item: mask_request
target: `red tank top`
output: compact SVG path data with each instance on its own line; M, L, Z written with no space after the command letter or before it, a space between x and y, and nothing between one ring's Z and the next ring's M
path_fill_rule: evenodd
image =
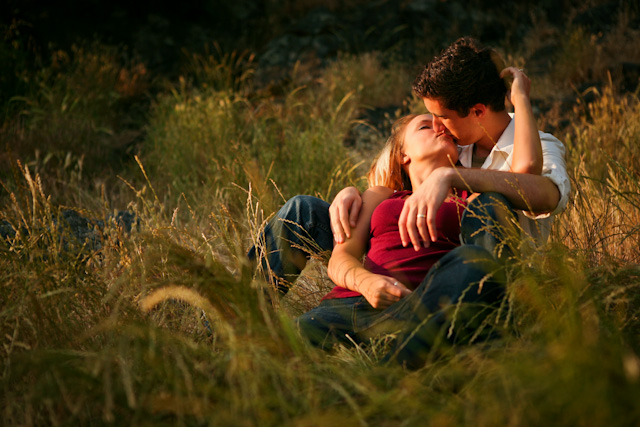
M404 197L410 195L411 191L401 191L395 193L377 206L372 215L370 229L370 242L364 263L365 268L374 273L392 277L411 289L418 287L431 267L444 255L459 245L460 220L466 204L467 192L461 192L460 199L453 201L445 201L437 212L436 223L438 234L437 240L425 248L415 251L412 245L403 248L399 233L398 220L405 202ZM323 299L342 298L360 296L360 293L336 285Z

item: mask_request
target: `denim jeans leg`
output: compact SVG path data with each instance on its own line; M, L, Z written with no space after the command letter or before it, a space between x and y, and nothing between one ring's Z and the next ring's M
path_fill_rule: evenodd
M387 333L397 333L395 344L385 360L394 359L410 368L417 368L423 365L435 344L445 340L451 343L462 342L475 334L487 316L502 299L504 294L504 269L485 249L475 246L464 245L455 249L443 257L431 270L420 286L412 294L385 310L369 325L359 331L361 337L372 337Z
M328 350L338 343L347 344L360 343L359 338L355 331L365 324L370 323L372 319L379 315L382 311L372 307L364 297L350 297L324 300L315 308L297 318L296 321L302 335L310 341L314 346Z
M487 250L498 260L503 263L512 258L518 249L520 240L520 230L517 217L511 203L502 194L491 192L481 194L469 203L462 216L461 223L461 235L463 244L479 246Z
M286 202L273 218L268 223L259 239L262 244L252 247L247 254L251 261L259 261L268 280L275 286L280 293L284 294L288 291L290 284L296 280L310 255L324 251L330 251L333 247L333 236L331 232L329 212L329 203L313 196L295 196Z

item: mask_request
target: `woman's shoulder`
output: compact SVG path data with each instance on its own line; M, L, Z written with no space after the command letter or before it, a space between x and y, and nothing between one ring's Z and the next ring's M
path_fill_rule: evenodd
M392 195L388 198L397 198L402 199L406 198L412 194L412 191L410 190L402 190L398 191L394 191Z
M383 198L385 199L390 197L394 194L394 190L383 186L374 186L367 189L363 194L363 201L365 197L379 198Z

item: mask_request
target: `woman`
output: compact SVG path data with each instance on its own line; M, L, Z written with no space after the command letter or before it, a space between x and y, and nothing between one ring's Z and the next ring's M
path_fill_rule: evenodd
M363 194L362 216L351 238L344 243L335 247L329 262L328 275L338 286L327 298L363 295L374 308L386 308L417 287L433 264L445 253L459 245L459 225L466 197L466 192L451 195L438 213L438 239L427 247L423 247L416 251L411 246L403 247L397 225L404 199L411 194L410 189L419 186L425 177L438 167L449 167L457 163L457 149L451 137L445 133L435 134L432 127L432 115L408 115L397 121L387 144L390 158L388 179L379 186L372 187ZM368 244L369 248L364 266L359 260L365 253ZM407 190L395 191L391 188L404 188ZM376 173L377 161L371 172Z
M363 195L363 206L358 223L351 236L345 243L335 246L329 262L328 275L337 286L324 299L319 306L299 318L298 322L304 334L308 336L314 344L323 346L338 341L360 341L356 332L384 310L402 298L410 295L420 284L434 263L447 253L459 245L460 217L465 204L466 192L451 195L438 212L437 220L439 233L437 241L417 251L412 247L403 247L398 229L398 220L405 198L411 194L410 189L417 186L436 168L452 166L457 162L457 148L450 136L444 133L436 134L432 127L432 116L425 114L404 116L394 124L391 135L379 158L374 163L369 174L371 182L377 180L382 185L369 188ZM381 162L388 163L388 167L379 168ZM366 252L364 265L360 260ZM379 170L389 171L381 176Z

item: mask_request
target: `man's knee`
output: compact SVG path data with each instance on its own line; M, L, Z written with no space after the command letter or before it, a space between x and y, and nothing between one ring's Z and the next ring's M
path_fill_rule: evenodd
M482 193L468 203L462 218L463 223L465 219L477 218L481 219L484 217L492 219L495 221L500 220L506 216L515 217L515 212L512 204L503 194L492 192L485 192L487 193Z
M505 196L500 193L494 192L485 192L481 193L469 203L470 207L477 203L488 204L500 204L510 208L513 207L511 203Z
M301 221L307 221L313 217L328 217L328 210L330 205L325 201L316 197L305 195L298 195L291 198L282 206L277 215L278 218L293 221L298 223Z
M461 237L464 244L481 246L490 251L495 257L505 261L512 255L517 248L520 237L520 230L516 214L510 201L504 195L497 193L490 192L481 194L469 203L464 212L461 221Z
M280 233L297 246L308 247L313 252L319 252L331 250L333 246L333 237L331 230L329 211L330 204L321 199L312 196L300 195L288 200L272 221L274 229L281 229Z

